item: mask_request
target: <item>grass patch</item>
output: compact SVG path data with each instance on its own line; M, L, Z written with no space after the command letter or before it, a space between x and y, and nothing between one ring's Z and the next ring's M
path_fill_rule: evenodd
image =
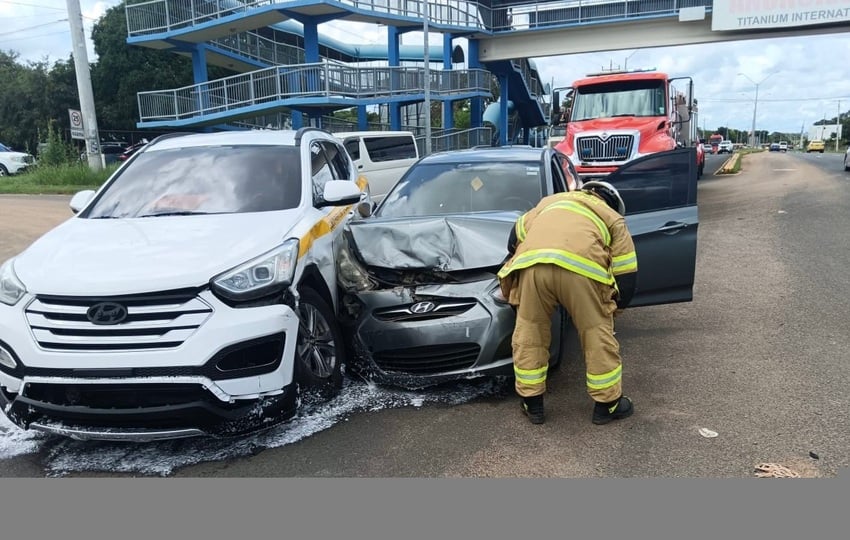
M100 171L92 171L88 166L81 164L71 164L67 165L47 166L37 166L23 174L0 178L0 193L31 194L72 194L78 191L88 189L97 189L117 169L118 165L111 165Z

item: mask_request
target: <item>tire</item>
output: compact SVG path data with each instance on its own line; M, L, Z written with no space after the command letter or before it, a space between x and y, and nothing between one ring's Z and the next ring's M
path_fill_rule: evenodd
M300 321L294 366L294 376L300 398L327 400L337 395L342 386L342 365L345 361L345 348L342 332L332 310L322 296L312 289L305 287L299 291L300 297L298 312Z
M9 172L8 171L4 165L0 164L0 177L4 177L9 176Z
M569 316L563 308L557 308L560 313L559 322L559 344L557 354L550 360L548 369L552 371L556 370L561 367L564 363L565 356L567 351L567 344L569 337L570 320Z
M704 166L705 166L704 162L698 165L698 173L697 177L698 179L702 177L704 173Z
M845 155L844 162L844 170L846 171L850 171L850 164L848 164L848 161L846 156Z

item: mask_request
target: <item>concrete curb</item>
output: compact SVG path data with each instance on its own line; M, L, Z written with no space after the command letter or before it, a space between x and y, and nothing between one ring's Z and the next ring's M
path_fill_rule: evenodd
M720 168L715 171L714 175L729 175L734 173L732 172L735 166L741 158L741 154L735 151L732 156L723 163Z

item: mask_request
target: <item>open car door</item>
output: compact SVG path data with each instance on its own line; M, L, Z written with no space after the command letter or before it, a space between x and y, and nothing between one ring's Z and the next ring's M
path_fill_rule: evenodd
M697 190L697 169L694 148L682 148L649 155L628 163L603 179L616 187L625 203L627 224L635 244L638 263L636 280L624 286L634 289L621 291L623 298L630 298L629 307L691 301L693 297L698 225Z

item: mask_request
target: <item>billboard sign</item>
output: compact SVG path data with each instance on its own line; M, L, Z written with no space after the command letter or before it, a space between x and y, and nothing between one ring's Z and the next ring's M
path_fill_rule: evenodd
M850 23L850 0L713 0L712 15L712 31L752 30L844 23Z

